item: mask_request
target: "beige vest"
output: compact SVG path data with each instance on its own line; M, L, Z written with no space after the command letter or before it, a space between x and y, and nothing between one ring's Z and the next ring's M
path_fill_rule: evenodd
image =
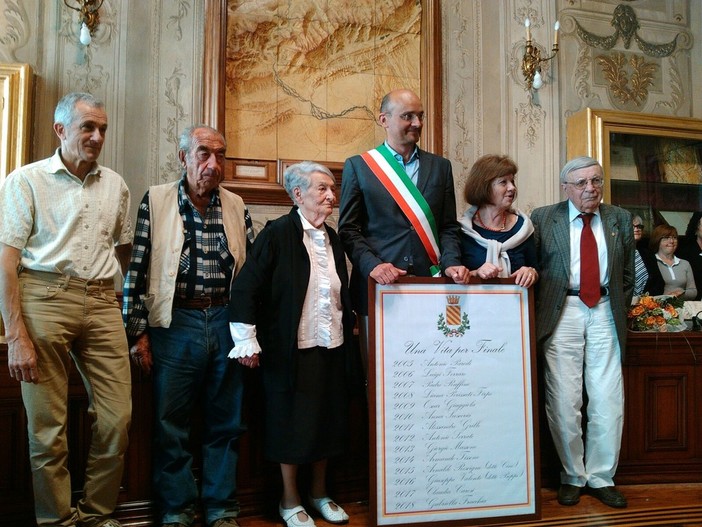
M149 192L151 247L149 270L147 277L147 292L144 299L144 303L149 312L148 321L151 327L169 327L172 319L172 305L175 292L176 280L182 248L185 239L183 222L178 207L178 181L150 187ZM246 227L244 222L245 206L243 200L237 195L219 186L219 192L222 209L224 229L229 249L235 260L235 266L231 280L238 274L246 259Z

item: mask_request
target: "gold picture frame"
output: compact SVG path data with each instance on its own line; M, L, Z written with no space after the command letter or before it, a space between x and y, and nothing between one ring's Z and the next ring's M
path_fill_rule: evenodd
M673 225L682 233L693 212L698 210L702 199L702 119L601 109L586 108L568 117L567 125L567 159L582 155L588 155L598 160L604 169L605 183L603 194L603 201L625 208L643 219L648 233L657 225L664 222Z
M4 180L10 172L28 162L31 145L31 94L33 74L31 67L27 64L16 64L0 63L0 93L2 97L2 106L0 110L0 183Z
M9 173L28 162L31 148L31 95L33 75L31 67L27 64L0 63L0 94L2 101L0 108L0 185ZM0 317L0 343L5 343L4 323Z
M420 71L420 93L426 113L432 116L433 127L428 126L423 130L422 146L425 150L437 153L442 152L441 63L441 21L439 0L421 0ZM205 34L203 76L203 121L225 133L225 109L226 101L225 76L227 37L228 0L205 0L205 25L208 29ZM225 163L225 186L238 193L249 204L283 205L289 203L289 199L282 186L282 171L285 164L284 160L244 159L228 157Z

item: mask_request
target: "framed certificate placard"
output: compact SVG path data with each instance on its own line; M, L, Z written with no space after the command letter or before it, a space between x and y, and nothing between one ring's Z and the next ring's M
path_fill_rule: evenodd
M486 524L504 521L536 519L540 516L540 488L536 402L532 291L513 284L511 280L461 286L447 280L407 278L390 285L370 284L369 378L371 445L371 476L370 525Z

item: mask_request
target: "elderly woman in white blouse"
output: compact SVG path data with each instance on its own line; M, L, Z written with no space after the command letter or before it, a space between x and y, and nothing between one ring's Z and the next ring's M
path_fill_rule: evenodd
M229 355L248 367L262 367L265 396L265 453L267 458L281 465L283 492L278 511L288 527L313 527L315 523L303 506L297 483L298 465L312 463L312 480L308 498L309 505L329 523L344 523L348 521L347 513L327 496L325 481L327 460L343 451L346 434L348 399L353 357L351 349L353 321L351 311L345 255L337 233L325 223L335 204L335 180L329 169L322 165L308 161L289 166L284 175L284 186L295 204L290 213L268 223L258 236L242 270L233 283L229 305L232 337L236 345Z

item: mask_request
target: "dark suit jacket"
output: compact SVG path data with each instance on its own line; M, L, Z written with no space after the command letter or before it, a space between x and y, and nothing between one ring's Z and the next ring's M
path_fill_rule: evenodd
M647 292L651 295L662 295L664 290L665 282L662 276L654 253L648 248L648 239L642 239L636 245L640 255L648 273L648 279L644 288L644 292Z
M690 239L686 237L682 237L675 255L679 258L687 260L690 263L698 292L696 300L702 300L702 251L695 238Z
M568 217L568 200L557 204L535 209L531 216L535 229L534 234L539 262L538 269L540 277L537 287L535 310L537 339L540 345L552 334L559 319L569 286L570 262L570 227ZM607 248L609 279L610 301L622 355L624 357L627 329L627 309L631 302L635 280L634 263L634 244L631 214L623 209L602 203L599 208L604 231Z
M303 242L303 230L297 209L293 207L290 213L268 223L258 235L241 271L232 284L229 307L230 321L253 324L257 325L257 338L262 349L261 362L264 380L268 388L282 390L290 388L295 377L297 361L297 334L310 275L310 263L308 254ZM336 232L325 224L334 255L335 267L341 283L341 296L343 308L344 343L347 369L347 382L354 383L358 380L353 376L360 375L355 366L356 355L353 351L353 331L354 323L348 286L346 260L340 240Z
M388 262L399 268L406 270L412 264L413 274L420 276L430 276L431 262L414 228L382 184L371 171L359 155L346 160L343 170L340 207L339 234L345 249L353 265L351 280L351 290L354 306L359 314L368 314L367 282L370 272L379 264ZM436 220L441 254L441 269L460 264L459 225L457 221L454 185L451 164L445 158L420 150L417 187L429 205Z

